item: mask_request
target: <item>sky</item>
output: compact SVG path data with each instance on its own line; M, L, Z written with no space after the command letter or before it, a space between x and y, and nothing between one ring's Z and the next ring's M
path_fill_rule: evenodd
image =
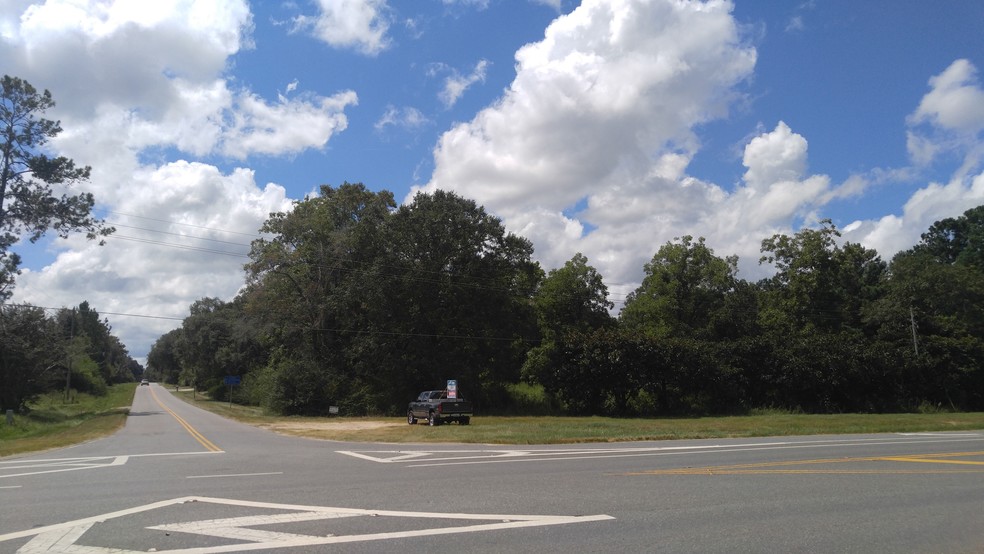
M984 203L984 2L901 0L713 1L659 0L98 0L0 0L0 71L50 91L58 105L44 116L61 121L63 132L49 144L52 152L93 168L91 180L73 191L94 193L97 215L118 229L102 246L78 236L15 245L24 262L11 303L57 308L89 302L140 362L160 335L179 326L194 301L208 296L230 301L243 284L250 243L270 212L285 211L323 185L362 183L372 190L391 190L401 203L441 188L474 200L503 221L507 230L530 239L543 270L558 268L580 251L603 276L617 310L642 279L645 265L662 245L681 236L703 237L718 256L738 255L740 276L752 280L768 277L773 269L759 264L761 241L777 233L791 234L829 217L848 240L875 250L886 260L915 244L932 223Z

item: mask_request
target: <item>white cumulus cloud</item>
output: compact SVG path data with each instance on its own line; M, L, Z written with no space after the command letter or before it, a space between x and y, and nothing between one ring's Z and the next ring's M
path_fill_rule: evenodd
M730 103L737 97L735 86L751 75L757 53L742 40L727 2L696 3L617 0L587 0L568 15L559 17L547 28L544 39L521 48L516 55L516 77L498 102L443 135L435 150L435 168L431 182L420 190L449 189L476 200L503 218L511 230L533 239L539 257L547 267L556 267L582 250L612 283L638 280L643 265L661 244L711 216L713 207L728 196L718 186L685 176L684 170L700 144L693 130L699 124L727 115Z
M387 13L388 8L385 0L316 0L320 12L314 16L300 16L295 19L295 29L307 31L317 38L334 47L353 48L367 55L375 56L390 46L391 40L388 35L390 23Z

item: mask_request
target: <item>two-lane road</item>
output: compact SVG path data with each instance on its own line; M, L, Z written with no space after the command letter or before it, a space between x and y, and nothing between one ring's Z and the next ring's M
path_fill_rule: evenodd
M984 550L984 433L904 434L550 446L404 445L339 443L286 437L223 419L175 399L165 388L139 386L126 427L112 437L54 452L0 460L0 553L263 552L396 552L421 551L488 552L979 552Z

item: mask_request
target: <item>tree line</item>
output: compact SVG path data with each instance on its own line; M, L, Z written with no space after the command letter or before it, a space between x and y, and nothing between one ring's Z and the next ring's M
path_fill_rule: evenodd
M296 202L291 212L271 214L252 246L243 290L230 302L208 297L194 303L181 327L159 338L148 356L148 370L155 378L194 385L220 398L261 405L277 413L319 415L336 405L343 414L400 414L414 395L453 378L482 411L516 410L518 384L533 385L556 412L638 416L740 413L763 407L822 413L984 408L984 205L934 224L916 245L885 262L875 251L842 240L830 220L790 236L781 234L762 240L761 262L777 269L773 277L752 283L738 277L736 256L718 257L700 237L682 236L658 248L645 270L645 278L616 316L602 277L581 253L547 273L533 260L530 240L506 232L502 222L472 201L444 191L417 195L410 203L397 207L392 193L347 183ZM242 385L230 392L226 376L240 376Z
M124 345L112 332L110 325L85 301L73 309L62 308L49 315L44 309L30 306L0 305L0 411L13 410L19 412L27 411L32 401L42 394L55 391L64 391L67 400L79 392L100 396L106 394L108 386L119 383L132 382L143 374L143 367L129 355Z

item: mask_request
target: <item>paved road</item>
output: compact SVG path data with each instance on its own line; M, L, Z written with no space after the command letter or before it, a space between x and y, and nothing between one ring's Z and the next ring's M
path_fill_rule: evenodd
M936 552L981 552L984 548L984 433L912 434L515 447L460 445L393 445L342 443L285 437L226 420L185 404L157 385L138 387L130 418L121 433L99 441L44 454L0 460L0 553L55 553L94 554L140 552L207 553L254 551L292 553L337 552Z

